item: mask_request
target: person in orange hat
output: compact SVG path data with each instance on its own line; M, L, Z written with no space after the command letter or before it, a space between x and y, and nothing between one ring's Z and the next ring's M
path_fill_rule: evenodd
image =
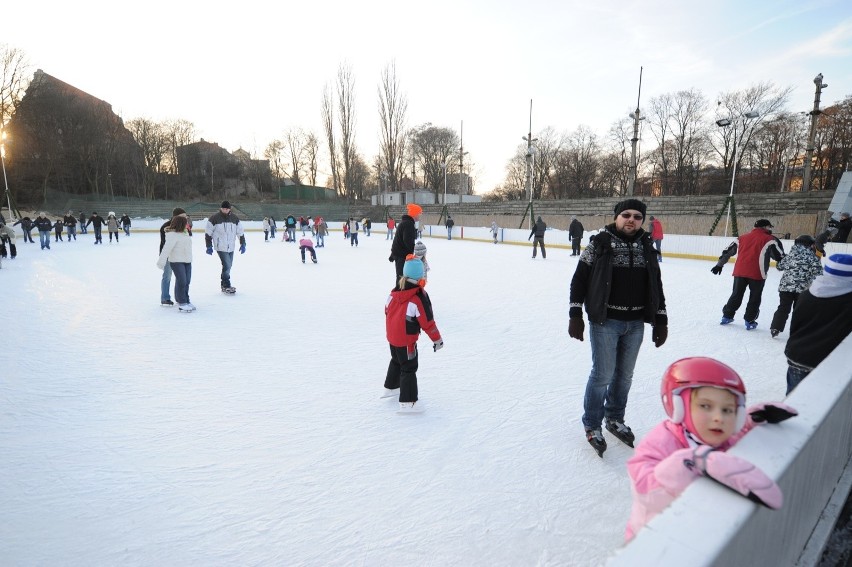
M423 211L421 206L410 202L407 206L407 214L404 214L396 227L396 233L393 240L389 261L395 263L395 282L397 282L402 275L404 265L407 256L414 253L417 229L415 224L419 221Z

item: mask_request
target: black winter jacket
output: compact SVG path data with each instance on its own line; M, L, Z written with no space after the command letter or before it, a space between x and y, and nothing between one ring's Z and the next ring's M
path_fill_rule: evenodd
M392 244L391 252L391 256L395 258L404 258L409 254L413 254L416 237L416 227L413 218L409 215L405 214L397 225L396 230Z
M609 318L624 320L637 319L630 312L641 311L641 318L654 326L667 325L666 307L658 259L649 234L641 229L631 238L615 230L615 225L611 224L594 236L581 257L571 283L569 317L581 318L584 303L589 320L593 323L603 323ZM613 282L614 267L617 277L622 278L615 287ZM613 295L613 287L617 290Z

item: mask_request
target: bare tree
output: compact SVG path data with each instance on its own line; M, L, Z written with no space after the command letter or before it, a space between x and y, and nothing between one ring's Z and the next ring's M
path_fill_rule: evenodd
M762 124L774 118L784 107L791 91L790 87L780 88L771 83L760 83L741 91L733 91L720 94L717 103L714 120L729 119L738 126L737 128L727 127L715 128L710 136L710 143L713 150L721 159L726 177L730 173L733 165L733 149L736 145L738 167L746 153L740 149L748 147L752 137ZM746 121L745 113L757 113L756 118Z
M331 171L331 178L332 186L339 197L344 195L340 179L336 137L335 132L334 95L332 89L327 83L324 88L321 109L323 123L329 155L329 163Z
M167 139L168 153L166 160L167 166L166 171L171 174L179 174L179 166L177 154L178 148L193 143L196 139L195 127L193 123L184 119L173 119L165 122L162 126Z
M142 179L143 197L153 199L157 173L164 171L163 166L164 160L168 154L168 135L162 125L145 118L137 118L127 122L126 126L141 149L144 159L144 167Z
M285 172L283 162L283 153L284 145L281 140L274 140L269 143L264 151L264 156L270 163L270 169L275 179L279 181L285 177Z
M700 91L692 89L672 94L665 94L651 99L650 104L652 109L649 118L650 127L659 144L655 154L661 172L662 194L695 194L700 170L704 162L707 149L706 141L707 129L705 118L708 106L706 98Z
M307 172L309 184L316 187L318 162L319 156L319 141L316 135L312 131L306 135L304 148L307 165Z
M430 122L413 129L410 133L410 142L416 159L424 176L425 186L437 193L443 192L444 182L444 166L449 167L458 161L458 152L460 144L459 137L453 129L433 126Z
M600 150L596 135L586 126L581 125L565 139L564 145L555 157L556 181L553 185L560 188L552 193L555 198L578 197L589 197L595 195L595 185L598 178L598 166Z
M306 135L300 128L291 128L286 132L284 141L288 152L288 158L290 170L289 175L293 182L298 185L303 185L302 181L303 171L306 166L306 152L305 148L306 142Z
M378 92L381 135L381 158L383 170L387 172L390 183L390 189L394 191L398 190L399 182L403 175L404 167L402 161L405 153L406 139L405 127L407 107L407 100L400 90L400 85L396 73L395 63L389 63L383 71Z
M29 74L29 65L23 51L0 43L0 129L4 126L14 113L22 99L28 83L27 78Z
M351 66L347 64L341 64L338 70L337 83L337 93L338 121L340 129L340 159L343 169L343 183L346 193L350 198L355 196L354 188L355 180L355 171L353 167L357 156L357 150L355 144L355 119L354 108L355 102L354 81Z

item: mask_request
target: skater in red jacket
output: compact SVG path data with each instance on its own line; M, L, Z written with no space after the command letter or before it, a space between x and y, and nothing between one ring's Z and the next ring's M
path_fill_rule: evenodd
M398 392L399 396L400 411L405 413L422 411L422 406L418 404L418 390L416 372L418 368L418 356L417 341L422 329L433 342L433 350L436 351L443 347L443 340L434 320L431 301L424 288L425 284L423 262L412 254L407 257L398 286L391 293L386 303L386 334L390 347L391 357L386 376L383 397L390 397Z
M762 294L771 259L779 261L784 257L784 251L780 241L771 234L773 226L768 219L759 219L751 232L739 237L724 250L717 263L711 270L713 274L719 275L730 258L737 255L733 273L734 278L732 294L723 308L723 315L720 324L725 325L733 322L736 311L741 306L746 289L749 289L749 298L744 315L746 330L756 329Z

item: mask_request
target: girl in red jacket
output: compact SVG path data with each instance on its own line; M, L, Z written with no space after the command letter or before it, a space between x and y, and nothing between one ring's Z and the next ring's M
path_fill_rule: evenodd
M410 254L406 259L398 286L391 293L385 305L386 323L386 334L390 347L391 357L385 380L383 398L399 394L400 413L420 412L424 409L418 402L418 390L416 372L418 368L418 358L417 341L422 329L433 342L433 350L436 351L443 347L443 341L434 319L431 301L425 290L424 267L421 260Z

